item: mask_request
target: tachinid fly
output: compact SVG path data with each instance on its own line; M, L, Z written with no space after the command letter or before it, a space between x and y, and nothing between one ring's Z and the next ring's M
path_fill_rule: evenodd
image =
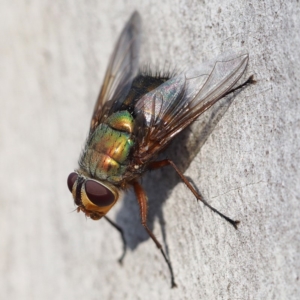
M235 90L254 82L252 76L238 87L234 87L244 73L248 62L248 55L246 54L215 62L206 72L202 65L176 76L154 76L140 72L138 60L140 47L141 25L140 15L136 11L128 21L119 38L109 63L103 84L93 112L88 139L79 160L79 169L69 175L67 182L78 210L95 221L104 217L121 232L125 246L125 242L122 229L105 216L119 198L120 191L132 186L136 195L140 209L141 222L147 232L161 252L169 268L172 287L176 286L173 274L172 266L161 245L147 225L147 197L138 179L147 171L157 169L168 165L172 166L195 197L229 222L236 228L239 222L230 219L206 203L173 162L167 159L158 161L157 157L169 144L173 138L219 100ZM121 261L125 255L125 248Z

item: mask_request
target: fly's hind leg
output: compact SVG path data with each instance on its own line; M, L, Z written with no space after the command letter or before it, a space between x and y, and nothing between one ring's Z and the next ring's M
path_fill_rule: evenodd
M138 202L140 210L141 218L141 222L148 234L154 242L159 250L160 250L168 266L170 272L171 280L171 287L173 288L177 286L175 282L173 271L170 260L169 260L164 251L161 244L159 243L157 239L153 233L149 228L147 224L148 207L147 204L147 197L141 185L136 181L132 182L132 183Z
M247 80L236 87L230 90L222 96L222 98L230 94L234 93L234 92L243 88L247 86L252 84L256 84L256 80L254 79L254 75L251 75Z
M203 198L194 188L192 185L177 167L173 161L168 159L164 159L166 160L157 161L150 163L148 169L153 170L164 167L170 165L174 168L177 173L185 184L194 195L197 199L197 200L202 202L213 211L230 223L236 229L237 229L237 225L241 222L240 221L234 220L226 216L213 207L208 204Z

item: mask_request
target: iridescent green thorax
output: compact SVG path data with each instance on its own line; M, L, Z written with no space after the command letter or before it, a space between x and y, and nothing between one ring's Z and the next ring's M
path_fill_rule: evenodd
M131 114L127 111L121 111L113 114L106 120L106 124L107 124L112 128L116 130L123 131L128 133L132 133L133 132L134 120Z
M106 120L105 124L100 124L89 138L79 163L82 169L89 173L91 177L100 180L106 180L115 183L120 183L128 165L128 158L131 149L134 144L132 133L134 125L134 119L128 111L121 111L113 114Z
M115 184L120 184L124 179L124 175L127 169L130 165L130 153L134 143L134 134L133 136L135 122L133 117L135 104L140 98L160 85L168 79L168 76L156 77L140 74L134 80L128 94L119 111L114 113L107 118L104 123L99 124L88 140L79 162L81 169L91 177L98 180L105 180Z

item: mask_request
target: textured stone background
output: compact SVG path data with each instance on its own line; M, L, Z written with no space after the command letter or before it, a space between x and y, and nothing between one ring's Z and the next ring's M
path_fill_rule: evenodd
M300 299L300 211L299 207L300 193L300 50L300 3L295 1L216 1L142 1L84 1L19 1L2 0L0 4L0 272L0 299L7 299L293 299ZM66 183L67 176L74 169L87 132L93 106L116 38L131 13L136 8L143 17L144 41L143 59L159 66L166 64L181 70L230 49L248 51L250 55L248 74L254 73L258 81L257 85L248 88L239 94L200 150L189 153L178 139L169 153L184 161L185 174L190 177L211 204L233 218L242 220L238 232L196 200L170 168L154 172L144 178L142 182L149 194L151 211L149 225L167 249L173 264L178 289L170 289L169 274L163 259L140 225L137 205L131 191L108 215L124 228L129 245L128 254L122 267L118 265L117 259L121 252L121 243L118 233L104 221L95 222L84 218L83 214L71 213L74 208ZM182 137L190 145L199 143L200 121Z

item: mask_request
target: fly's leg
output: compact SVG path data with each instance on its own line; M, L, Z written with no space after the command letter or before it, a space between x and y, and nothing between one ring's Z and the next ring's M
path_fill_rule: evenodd
M118 230L121 236L123 244L123 252L121 256L118 260L118 261L121 265L123 264L123 260L126 254L127 246L125 238L123 229L114 222L107 217L105 215L104 217L109 223L110 224L117 230Z
M182 180L194 195L197 199L197 200L202 202L213 211L230 223L230 224L234 226L235 229L237 229L237 225L241 222L240 221L236 221L231 219L223 214L213 207L208 204L203 198L194 188L191 184L177 167L173 161L168 159L163 160L150 163L148 168L153 170L166 166L171 165L175 170Z
M161 244L159 243L157 239L153 233L149 228L147 224L147 216L148 210L147 201L147 197L141 185L136 181L135 180L132 184L137 198L140 210L141 218L141 222L148 234L154 242L159 250L160 250L168 266L170 272L171 278L171 287L173 288L177 286L175 282L174 277L173 271L170 260L169 260L164 251Z
M247 86L248 85L257 83L256 82L255 78L254 80L254 75L251 75L247 80L238 86L230 90L222 96L222 98L238 90Z

